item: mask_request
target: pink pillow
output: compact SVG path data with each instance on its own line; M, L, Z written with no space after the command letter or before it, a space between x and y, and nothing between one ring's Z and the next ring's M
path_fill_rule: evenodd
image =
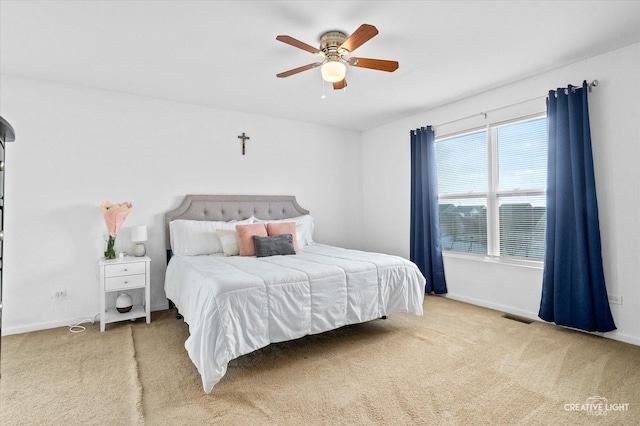
M294 248L297 253L298 249L298 245L296 235L296 222L268 222L267 225L267 230L268 236L275 236L285 234L291 234L292 236Z
M239 256L254 256L256 253L253 238L254 235L263 236L268 236L266 227L264 223L253 223L255 224L236 225L236 231L238 235L239 247Z

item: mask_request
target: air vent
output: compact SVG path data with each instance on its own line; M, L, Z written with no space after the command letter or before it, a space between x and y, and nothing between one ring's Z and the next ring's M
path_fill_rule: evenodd
M503 314L502 317L507 319L519 322L526 324L530 324L534 321L523 317L522 317L510 314Z

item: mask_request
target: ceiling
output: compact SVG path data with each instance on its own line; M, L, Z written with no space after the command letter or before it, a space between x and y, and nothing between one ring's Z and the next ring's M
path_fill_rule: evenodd
M361 131L593 56L640 41L640 1L185 1L0 1L0 73L19 76L307 122ZM275 74L317 61L319 57L275 40L277 35L288 35L315 47L322 32L337 29L350 34L364 22L376 26L380 33L356 50L355 56L399 61L399 70L391 73L353 67L347 69L348 90L335 92L327 82L324 86L317 68L280 80Z

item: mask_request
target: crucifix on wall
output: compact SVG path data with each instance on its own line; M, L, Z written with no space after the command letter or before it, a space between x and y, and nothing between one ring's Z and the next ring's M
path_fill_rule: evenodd
M245 155L245 142L251 138L247 136L246 137L245 132L243 132L242 135L236 136L240 139L242 139L242 155Z

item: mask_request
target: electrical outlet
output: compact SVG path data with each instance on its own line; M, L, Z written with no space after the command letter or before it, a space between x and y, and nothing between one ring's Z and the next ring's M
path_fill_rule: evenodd
M66 297L66 289L58 289L56 290L52 290L51 294L51 298L62 298Z
M610 303L615 304L622 305L622 296L616 295L608 295L608 299Z

